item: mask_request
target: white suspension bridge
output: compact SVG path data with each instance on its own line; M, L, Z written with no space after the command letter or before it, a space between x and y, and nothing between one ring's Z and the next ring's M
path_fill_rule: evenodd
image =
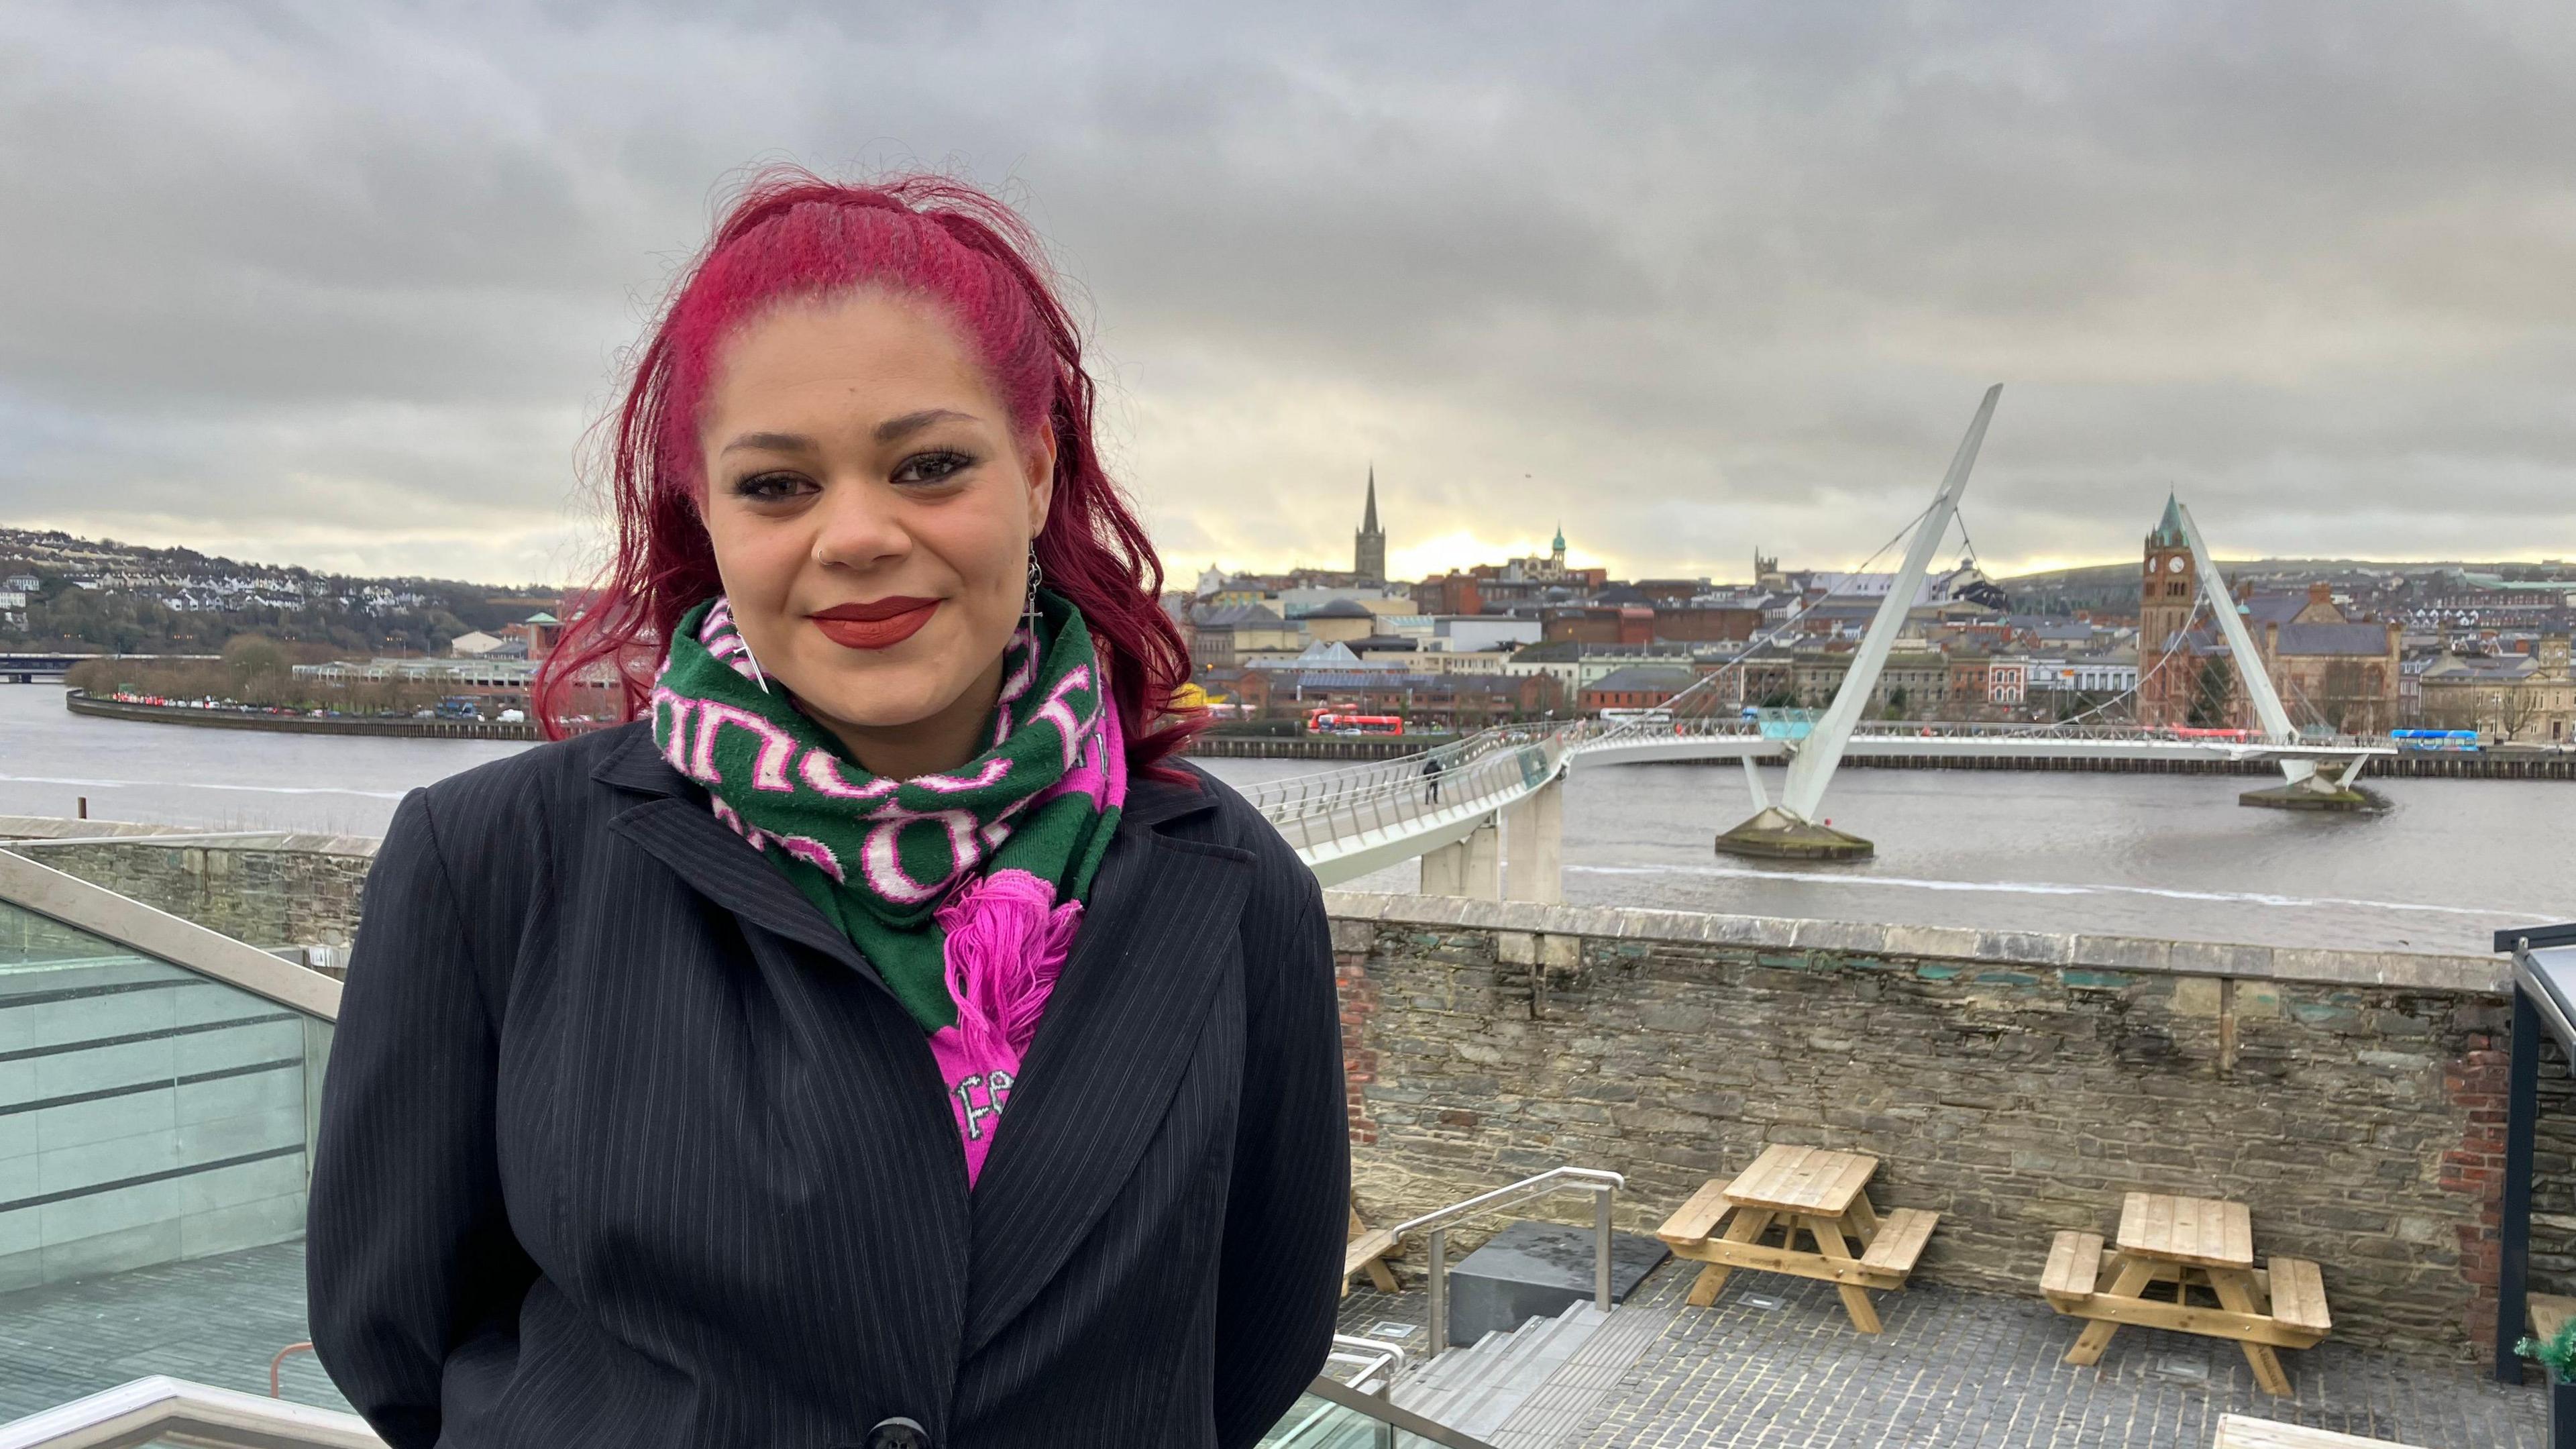
M1328 886L1420 857L1423 893L1539 901L1560 900L1562 791L1570 771L1631 764L1736 759L1743 765L1754 807L1752 818L1717 837L1717 850L1746 855L1831 860L1867 856L1870 842L1825 824L1820 807L1838 765L1849 757L2274 762L2285 783L2243 796L2246 804L2349 810L2367 803L2351 783L2370 758L2394 753L2383 742L2305 739L2279 697L2188 508L2179 511L2204 606L2215 616L2259 728L2239 737L2178 737L2171 731L2076 722L2052 726L1862 721L1862 716L1936 549L1950 527L2002 389L1987 391L1931 505L1913 528L1904 558L1831 702L1801 739L1736 717L1680 718L1692 705L1709 706L1723 670L1673 699L1668 718L1498 727L1427 752L1256 785L1244 792ZM1778 802L1768 799L1757 766L1784 757L1789 769Z

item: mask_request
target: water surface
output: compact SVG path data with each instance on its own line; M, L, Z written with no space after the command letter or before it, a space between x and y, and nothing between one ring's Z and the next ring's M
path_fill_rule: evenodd
M1835 778L1826 809L1837 825L1876 842L1876 859L1849 865L1769 865L1714 855L1712 837L1751 813L1739 766L1621 766L1580 772L1567 785L1566 897L1580 903L2014 930L2077 931L2300 946L2482 954L2494 928L2576 918L2576 782L2376 780L2394 808L2374 817L2247 809L2235 803L2254 778L1846 769ZM0 686L0 813L70 815L85 795L93 816L225 828L291 828L378 834L407 789L530 747L510 742L287 735L93 719L68 714L58 686ZM1224 779L1245 782L1314 772L1315 761L1226 761L1208 766ZM1354 885L1410 890L1417 872L1407 864Z

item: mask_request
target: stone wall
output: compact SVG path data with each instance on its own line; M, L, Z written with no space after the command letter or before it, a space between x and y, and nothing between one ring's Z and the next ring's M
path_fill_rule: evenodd
M1909 928L1329 892L1342 994L1358 1195L1371 1221L1393 1221L1562 1163L1624 1172L1621 1224L1647 1232L1709 1177L1733 1174L1768 1142L1828 1145L1880 1156L1875 1200L1944 1214L1919 1271L1934 1281L2032 1295L2054 1230L2112 1230L2122 1192L2140 1190L2233 1198L2251 1206L2258 1253L2310 1257L2322 1264L2339 1338L2451 1353L2491 1336L2509 1006L2502 961ZM2576 1110L2563 1065L2546 1066L2534 1286L2576 1289Z
M239 847L216 844L159 844L143 836L130 841L24 848L26 857L256 946L315 945L344 948L354 938L364 878L372 862L373 841L336 836Z

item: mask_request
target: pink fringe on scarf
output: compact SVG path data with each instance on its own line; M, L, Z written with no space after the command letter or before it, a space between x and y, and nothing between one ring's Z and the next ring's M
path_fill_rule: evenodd
M993 1135L1082 918L1082 902L1057 903L1053 884L1023 869L1001 869L962 885L934 914L944 934L948 984L959 1020L929 1037L963 1142L970 1189L980 1174ZM1086 794L1100 811L1123 809L1128 785L1123 736L1103 678L1098 725L1065 777L1030 801L1032 810L1066 794Z
M977 1178L999 1117L1055 983L1065 963L1083 911L1080 901L1056 904L1054 886L1029 872L1008 868L968 882L939 907L935 919L946 935L945 956L958 1022L929 1036L961 1130L970 1184Z

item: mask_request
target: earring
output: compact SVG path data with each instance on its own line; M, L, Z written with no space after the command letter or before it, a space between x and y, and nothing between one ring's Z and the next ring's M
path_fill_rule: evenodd
M1026 602L1025 607L1026 622L1034 645L1039 636L1039 615L1037 601L1037 592L1043 581L1043 572L1032 547L1028 565Z
M740 640L744 660L748 665L759 688L765 695L771 692L765 675L746 640Z

